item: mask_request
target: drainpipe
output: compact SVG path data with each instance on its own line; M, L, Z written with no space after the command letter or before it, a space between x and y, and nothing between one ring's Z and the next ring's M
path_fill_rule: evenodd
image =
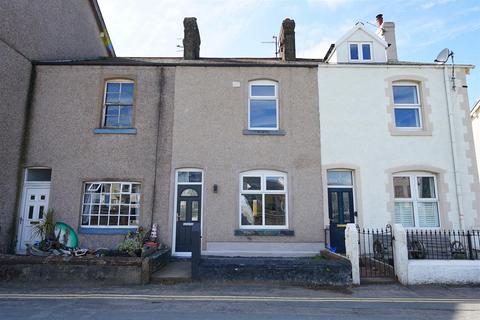
M461 183L460 178L458 174L458 169L455 149L456 143L455 134L454 117L450 103L451 94L449 94L449 82L447 72L447 67L445 64L443 70L444 76L445 96L446 100L449 129L450 145L453 167L454 170L455 188L457 207L459 219L460 229L464 229L464 219L461 188Z
M15 203L13 215L13 222L7 232L12 236L8 250L10 253L14 253L16 249L17 243L19 220L22 192L24 180L24 168L26 161L29 139L31 121L31 117L37 72L36 74L36 63L31 61L31 70L25 108L24 123L22 131L23 133L20 143L20 156L18 161L17 174L17 186Z
M160 90L158 108L157 128L157 132L155 150L154 178L153 184L152 197L152 211L150 219L150 229L153 227L154 213L156 209L156 193L157 179L158 163L159 141L161 138L161 118L163 110L163 99L165 88L164 89L165 83L164 68L160 66L159 87L159 92Z

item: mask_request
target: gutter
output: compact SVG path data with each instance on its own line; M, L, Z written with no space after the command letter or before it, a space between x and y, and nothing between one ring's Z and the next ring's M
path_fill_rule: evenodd
M276 64L254 63L210 63L206 62L204 63L200 62L196 63L172 62L167 62L159 63L155 62L133 61L124 61L120 62L104 60L106 61L90 61L36 61L37 65L56 65L63 66L61 65L76 66L74 65L83 66L143 66L166 67L183 67L181 66L190 67L274 67L285 68L283 67L292 68L317 68L319 63L301 64Z
M13 222L11 225L11 230L9 230L9 234L13 235L10 245L10 251L13 253L16 249L18 233L19 219L24 179L24 168L26 160L29 141L31 122L32 121L31 116L36 83L36 64L32 62L27 97L25 106L24 125L22 129L23 134L20 143L20 155L17 168L17 189L13 217Z
M97 25L98 28L100 32L100 36L108 53L109 57L116 57L112 42L110 37L104 20L99 6L97 0L90 0L88 1L93 12Z

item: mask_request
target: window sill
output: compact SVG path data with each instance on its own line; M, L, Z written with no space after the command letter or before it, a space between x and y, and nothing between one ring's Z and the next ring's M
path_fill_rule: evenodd
M284 136L286 135L286 131L284 130L278 129L280 130L255 130L245 129L242 131L243 135L253 135L272 136Z
M123 234L122 235L129 233L127 232L135 232L137 229L137 227L123 228L112 228L108 227L102 228L103 227L98 228L86 227L80 227L79 229L79 233L82 234L86 234L107 235Z
M96 128L92 131L96 134L135 134L137 133L137 129L135 128Z
M282 229L277 229L279 230L273 229L237 229L235 230L234 231L234 236L294 236L294 230Z
M432 131L430 130L408 130L396 129L392 129L389 133L393 136L432 136Z

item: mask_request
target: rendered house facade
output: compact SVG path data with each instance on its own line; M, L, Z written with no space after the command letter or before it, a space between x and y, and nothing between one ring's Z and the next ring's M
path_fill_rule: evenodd
M89 58L107 57L115 55L96 1L29 1L21 0L17 1L0 1L0 94L2 101L0 108L0 126L2 130L0 160L2 164L2 180L0 184L1 197L0 202L0 252L6 252L12 248L17 232L18 208L22 201L25 149L28 142L25 136L30 124L30 102L34 88L35 76L34 61L44 59ZM41 204L37 204L35 216Z
M232 256L313 256L328 243L342 250L344 223L353 222L366 227L378 227L397 222L412 228L471 228L480 224L477 206L478 178L465 87L465 72L472 66L457 66L457 90L452 89L448 78L449 68L435 64L399 62L396 56L393 25L385 23L385 34L375 35L359 24L333 46L324 59L297 59L295 53L294 21L287 19L283 22L280 37L281 59L259 59L199 58L200 35L194 18L185 18L184 58L99 58L76 56L60 60L56 57L43 57L34 64L35 76L24 99L29 126L11 141L25 140L16 178L18 202L5 210L15 230L9 233L19 254L34 240L24 221L38 222L49 207L54 208L57 220L67 223L78 231L81 247L114 247L128 231L158 225L160 238L177 256L189 256L191 252L191 228L198 224L202 229L202 254ZM329 238L325 239L325 227L330 228Z
M324 212L330 212L324 218L332 233L338 232L336 226L349 222L356 223L363 227L381 228L387 224L399 223L408 228L447 229L465 229L478 228L480 221L478 208L479 186L477 176L477 165L471 125L467 118L469 111L466 81L466 75L473 66L457 65L455 69L455 88L451 80L451 66L428 63L404 62L397 60L393 23L386 22L375 35L359 23L332 47L318 71L322 172L324 184L323 189L325 199ZM384 33L384 38L379 37L378 33Z

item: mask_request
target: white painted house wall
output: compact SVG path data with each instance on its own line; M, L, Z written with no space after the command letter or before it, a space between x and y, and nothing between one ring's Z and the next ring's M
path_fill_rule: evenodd
M366 227L384 227L387 223L394 224L394 213L392 173L396 171L429 171L436 174L439 197L440 228L471 228L480 226L480 220L477 207L478 191L478 177L471 130L468 101L466 89L461 87L466 84L464 68L457 67L457 91L453 91L448 82L446 92L443 66L432 65L380 64L320 64L318 72L321 142L321 154L323 181L326 181L326 170L334 168L353 169L355 176L355 208L358 212L357 223ZM402 135L393 129L393 115L388 108L392 104L391 79L420 80L423 117L426 129L416 134ZM448 96L453 114L453 130L455 158L458 177L456 186L452 153L446 96ZM328 226L328 205L325 200L325 222ZM323 191L327 200L327 185ZM463 224L459 213L463 213Z
M475 153L477 161L477 168L479 167L479 163L478 162L480 159L480 100L477 102L472 110L471 115L470 113L471 119L473 136L475 147Z
M372 58L372 62L386 62L387 60L386 53L385 49L387 45L385 41L377 36L366 29L361 25L357 25L344 36L335 43L335 49L331 56L329 60L330 63L345 63L350 62L349 51L349 43L353 42L362 43L370 43L372 46L372 53L371 51ZM375 38L371 37L374 36Z

